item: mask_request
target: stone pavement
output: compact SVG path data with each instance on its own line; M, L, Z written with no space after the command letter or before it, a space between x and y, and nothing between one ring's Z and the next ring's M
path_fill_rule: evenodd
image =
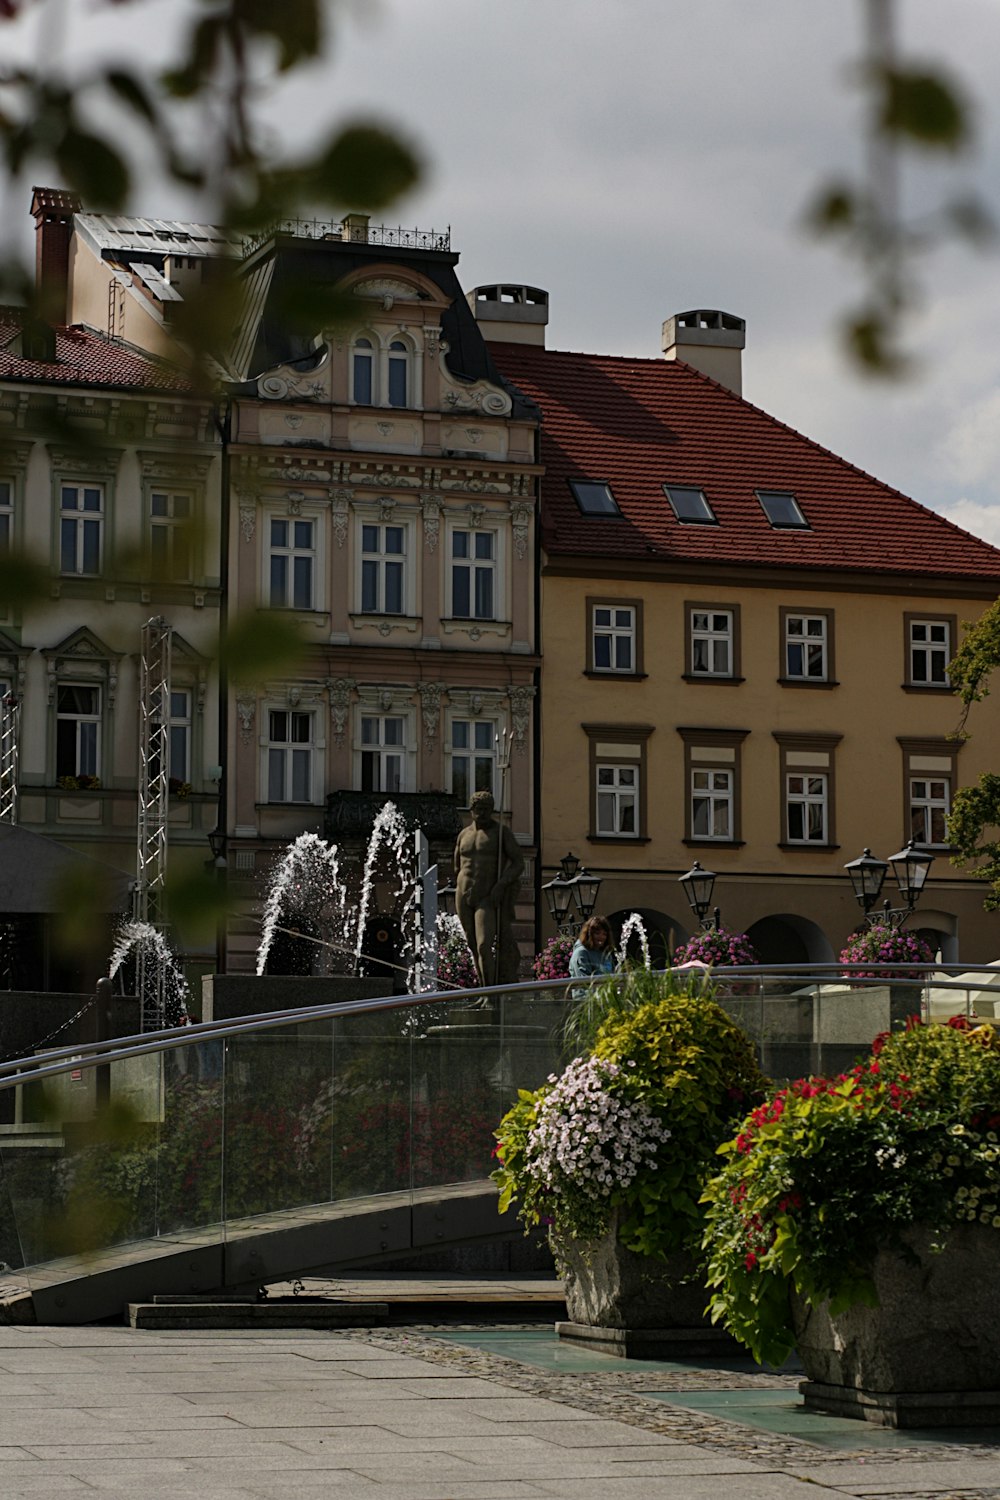
M1000 1500L1000 1450L983 1441L852 1453L832 1451L682 1408L640 1393L698 1383L793 1388L792 1377L708 1371L665 1379L624 1369L592 1375L540 1369L438 1338L430 1328L324 1332L148 1332L102 1326L82 1328L0 1328L0 1497L71 1499L105 1492L151 1500L282 1500L288 1495L353 1500L714 1500L725 1486L740 1500L810 1500L833 1496Z

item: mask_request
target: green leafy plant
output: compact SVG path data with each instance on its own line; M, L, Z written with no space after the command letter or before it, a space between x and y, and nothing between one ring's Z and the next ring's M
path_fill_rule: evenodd
M554 1075L536 1092L522 1091L496 1133L501 1212L515 1202L524 1225L551 1224L556 1241L563 1237L589 1240L606 1230L617 1210L619 1238L630 1250L663 1258L680 1249L697 1250L703 1227L700 1191L714 1164L715 1149L750 1102L762 1096L766 1081L759 1072L750 1042L708 994L673 994L668 975L635 981L658 989L659 997L603 1020L589 1058L575 1058L559 1079Z
M754 1110L735 1137L720 1148L727 1163L705 1188L708 1281L713 1290L712 1313L761 1360L780 1362L793 1346L789 1288L816 1300L829 1299L834 1314L853 1304L873 1304L872 1261L881 1247L905 1251L904 1232L915 1224L929 1226L943 1244L953 1223L974 1222L1000 1229L1000 1045L993 1027L971 1028L963 1016L947 1024L924 1026L914 1019L905 1031L877 1038L870 1053L845 1075L799 1079Z

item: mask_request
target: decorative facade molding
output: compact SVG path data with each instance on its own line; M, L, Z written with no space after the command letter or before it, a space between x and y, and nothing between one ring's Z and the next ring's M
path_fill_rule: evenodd
M325 681L329 696L332 735L335 745L339 747L343 745L349 714L352 695L357 686L354 679L342 677Z
M51 468L54 473L106 479L114 477L117 473L123 449L96 448L76 451L50 447L49 452Z
M536 694L535 685L515 685L508 688L513 739L519 754L525 754L527 746L527 732L531 711L531 704Z
M441 497L433 494L427 494L421 497L421 511L423 520L424 538L426 548L431 554L436 551L440 535L442 504Z
M379 520L384 523L391 524L394 512L397 502L394 498L387 496L378 496L378 502Z
M256 692L251 688L236 686L236 705L239 722L240 738L243 745L248 747L252 742L252 738L257 706Z
M350 507L353 499L353 491L349 489L339 489L334 491L331 500L331 520L334 539L338 548L343 548L346 543L348 535Z
M531 518L533 514L533 506L522 500L511 500L510 509L514 547L517 560L523 560L527 553Z
M432 748L437 739L440 721L442 684L428 681L419 684L418 691L420 698L424 737L427 748Z
M254 540L256 529L256 504L240 502L239 509L239 517L242 537L246 543L250 543Z
M300 516L303 501L307 498L302 490L289 490L286 497L289 514L292 516Z
M306 377L292 374L280 375L272 373L257 379L257 392L260 397L271 400L293 400L303 402L315 402L321 400L326 394L325 382L315 379L311 372Z
M439 344L440 351L439 368L441 372L442 402L445 409L458 412L475 411L494 416L509 416L512 411L512 399L503 389L485 380L459 384L449 370L445 358L446 346L443 340Z
M140 464L141 473L144 480L173 484L203 485L211 465L212 457L195 455L180 457L176 454L144 450L137 453Z
M481 504L471 504L467 507L469 526L473 529L481 528L485 511L485 507Z

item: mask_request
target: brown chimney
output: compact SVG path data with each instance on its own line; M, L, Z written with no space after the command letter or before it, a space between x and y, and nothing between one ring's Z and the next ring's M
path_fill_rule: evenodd
M73 216L81 210L81 202L75 194L59 189L34 187L30 211L36 222L36 290L41 317L53 324L66 324L67 311L69 250Z

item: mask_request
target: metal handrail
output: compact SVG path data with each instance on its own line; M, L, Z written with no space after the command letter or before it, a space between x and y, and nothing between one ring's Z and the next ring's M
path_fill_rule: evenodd
M268 1012L257 1016L194 1024L54 1049L0 1064L0 1092L23 1083L212 1040L368 1012L378 1012L521 994L567 989L567 978L534 980L499 986L477 986L469 989L376 997ZM810 964L719 966L711 972L724 974L727 979L751 979L774 975L785 981L800 980L806 984L829 972L841 977L853 966L842 963ZM914 973L898 982L914 986L968 990L970 985L939 977L947 972L996 974L989 965L981 969L942 964L935 969L931 980L926 965L876 964L865 961L858 965L867 972L884 969L898 976L901 970L912 969ZM605 974L572 979L574 987L595 985L613 976ZM862 985L880 982L859 976L850 982Z

